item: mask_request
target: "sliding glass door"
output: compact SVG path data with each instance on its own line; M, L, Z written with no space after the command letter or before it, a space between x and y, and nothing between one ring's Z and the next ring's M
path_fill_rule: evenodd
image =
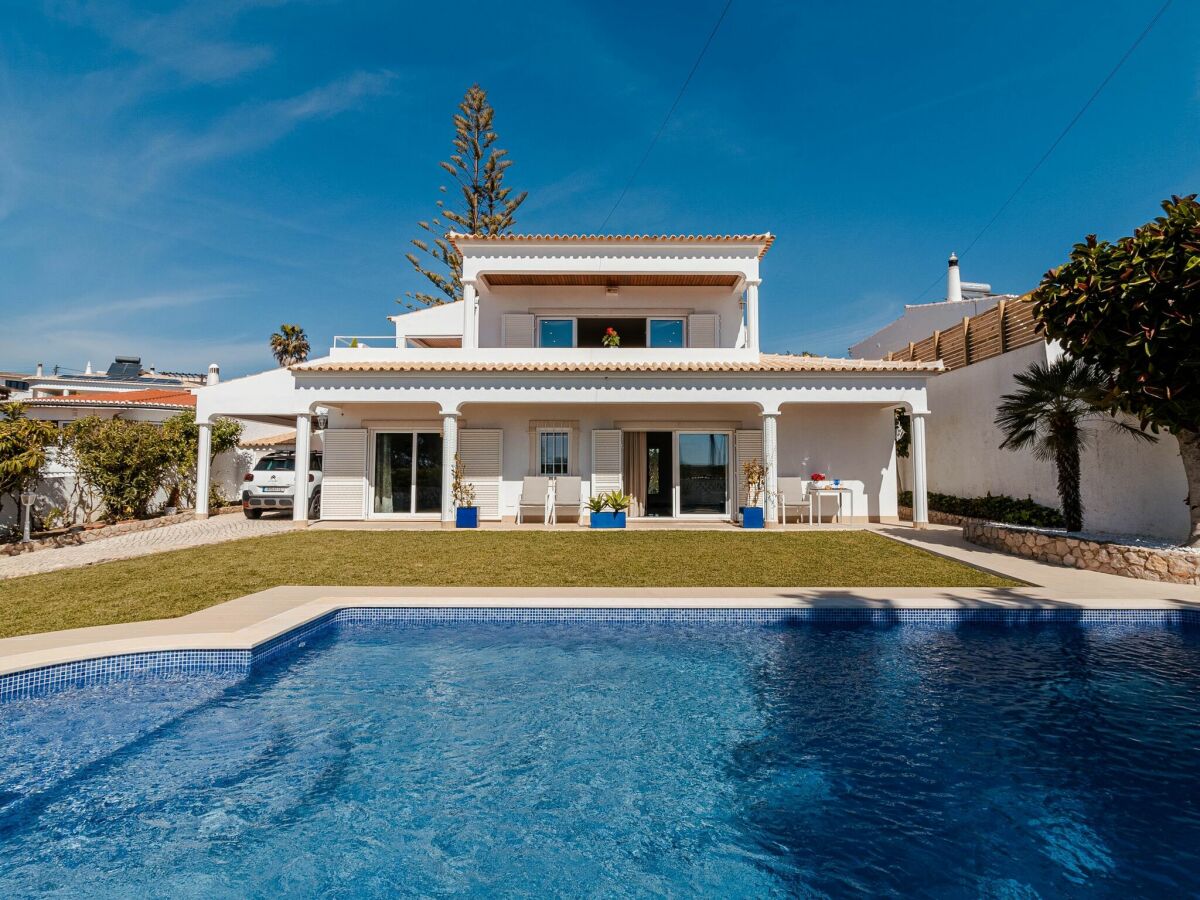
M440 433L424 432L375 432L373 454L373 514L380 516L439 513L441 508L442 458L442 437Z
M728 515L728 485L729 435L725 433L707 432L679 432L678 439L679 515Z

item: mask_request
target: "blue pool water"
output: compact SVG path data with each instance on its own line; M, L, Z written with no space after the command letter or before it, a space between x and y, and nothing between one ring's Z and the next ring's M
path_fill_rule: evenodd
M0 704L0 896L92 897L563 895L1166 897L1200 893L1200 629L1102 626L635 625L340 625L241 679L227 675L128 681Z

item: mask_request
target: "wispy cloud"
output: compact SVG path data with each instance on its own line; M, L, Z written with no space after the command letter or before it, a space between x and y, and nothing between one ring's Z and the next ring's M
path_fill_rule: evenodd
M252 0L219 0L198 4L185 4L171 11L154 15L136 14L120 3L74 2L70 0L57 0L46 5L49 13L71 24L90 27L113 44L193 82L217 83L232 80L264 66L274 58L274 49L268 45L241 43L212 37L212 30L236 20L244 11L269 4Z
M227 301L243 294L242 289L234 285L214 285L199 288L168 291L133 297L106 298L94 295L43 304L39 304L39 311L23 317L29 320L36 320L43 327L78 327L88 322L102 320L112 323L142 314L195 306L200 304ZM44 310L48 308L58 311L47 314Z
M179 168L254 151L276 142L307 121L326 119L355 108L365 99L386 93L396 76L390 72L360 72L354 72L295 96L262 103L247 104L233 110L198 132L167 131L154 136L139 156L136 168L141 172L143 183L153 182Z

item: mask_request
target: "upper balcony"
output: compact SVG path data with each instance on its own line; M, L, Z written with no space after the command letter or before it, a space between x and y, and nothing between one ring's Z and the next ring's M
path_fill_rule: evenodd
M772 235L699 236L469 236L452 234L448 237L463 255L463 301L392 317L396 326L396 338L337 339L333 353L339 358L363 359L389 357L458 360L554 358L586 359L596 351L639 359L740 358L758 353L758 306L759 262L773 241Z

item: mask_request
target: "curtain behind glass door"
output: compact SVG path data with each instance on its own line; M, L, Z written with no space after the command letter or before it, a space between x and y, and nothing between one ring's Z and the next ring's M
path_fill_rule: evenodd
M438 433L417 433L416 438L416 498L415 512L420 513L440 512L442 499L442 463L443 441L442 435Z
M374 494L373 511L381 514L410 512L412 500L413 449L413 437L411 433L378 433L375 437Z

